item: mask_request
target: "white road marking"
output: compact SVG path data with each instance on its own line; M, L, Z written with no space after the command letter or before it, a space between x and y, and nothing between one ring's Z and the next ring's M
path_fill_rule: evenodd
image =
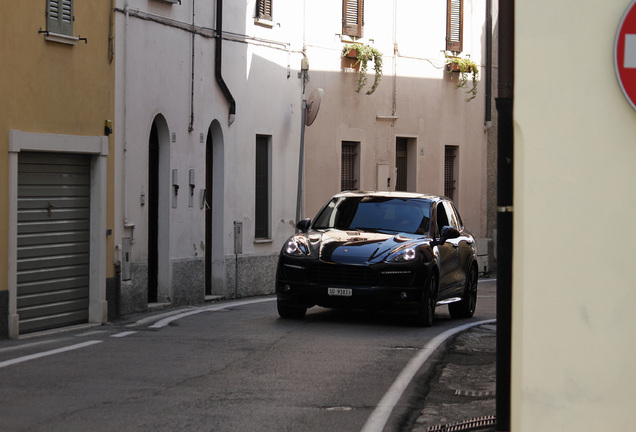
M82 333L75 335L75 337L83 337L90 336L98 334L102 334L103 335L105 331L103 330L97 330L93 331Z
M486 324L496 323L496 320L487 320L467 324L448 330L432 339L421 351L412 358L380 401L361 430L361 432L382 432L395 406L398 402L408 385L422 366L441 345L445 340L454 335L471 327Z
M262 298L251 300L222 303L214 306L204 307L174 315L167 317L158 321L149 327L155 329L162 328L168 325L172 322L179 319L200 313L218 311L234 307L271 301L275 300L275 296L270 298Z
M120 338L124 337L137 333L137 331L125 331L127 332L123 332L111 335L110 337L113 338Z
M25 348L35 347L37 346L59 342L70 339L65 337L66 338L60 338L42 341L40 341L24 344L7 347L0 349L0 353L21 350Z
M152 322L156 321L161 318L172 316L173 316L182 312L178 310L175 310L156 315L153 315L142 319L133 323L126 325L126 327L134 327L143 325Z
M61 348L43 352L25 356L12 359L0 362L0 368L2 368L24 362L69 351L80 349L88 346L101 343L102 341L93 340Z

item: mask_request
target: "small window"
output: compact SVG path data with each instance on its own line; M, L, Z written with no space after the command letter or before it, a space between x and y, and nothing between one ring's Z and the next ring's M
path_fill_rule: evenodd
M272 8L272 4L273 0L256 0L256 10L255 17L260 20L273 21Z
M364 0L343 0L342 34L345 35L359 38L363 36L364 16Z
M47 0L47 32L68 36L73 36L73 23L74 19L73 10L73 0Z
M358 188L358 173L359 169L358 148L358 142L342 141L341 167L341 191L350 190L354 190Z
M446 42L446 50L449 51L458 53L463 51L463 0L447 0L447 19Z
M255 239L268 239L270 236L270 157L270 136L257 135L256 140L255 184Z
M444 181L444 195L450 199L454 201L456 197L455 198L455 194L457 179L457 147L453 146L446 146L445 149Z

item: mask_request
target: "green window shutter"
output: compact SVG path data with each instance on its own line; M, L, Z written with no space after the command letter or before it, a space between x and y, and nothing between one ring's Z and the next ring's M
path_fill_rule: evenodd
M343 0L343 16L342 21L343 25L342 34L355 37L363 37L364 15L364 0Z
M73 35L73 22L74 18L73 13L73 0L48 0L47 7L47 32L71 36Z
M446 43L446 51L459 52L463 51L463 0L447 0L447 20Z
M273 20L272 9L272 4L273 0L256 0L256 17L260 19L271 21Z

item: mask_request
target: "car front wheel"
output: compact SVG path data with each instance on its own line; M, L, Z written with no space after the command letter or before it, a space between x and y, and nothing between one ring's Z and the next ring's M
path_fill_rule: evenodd
M307 309L303 307L293 306L279 300L277 300L277 307L280 318L295 319L301 319L305 316Z
M467 276L463 297L461 301L449 304L449 312L452 318L469 318L473 316L475 311L477 298L477 288L478 278L476 266L472 266Z
M437 294L438 278L437 273L433 271L425 288L422 295L422 299L420 309L415 319L415 323L420 326L429 327L433 324L437 299L436 292Z

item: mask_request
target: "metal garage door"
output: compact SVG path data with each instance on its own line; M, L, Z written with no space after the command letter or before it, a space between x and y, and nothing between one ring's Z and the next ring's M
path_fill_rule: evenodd
M20 152L18 159L17 310L19 317L20 334L79 323L88 322L89 288L89 239L90 217L90 155Z

